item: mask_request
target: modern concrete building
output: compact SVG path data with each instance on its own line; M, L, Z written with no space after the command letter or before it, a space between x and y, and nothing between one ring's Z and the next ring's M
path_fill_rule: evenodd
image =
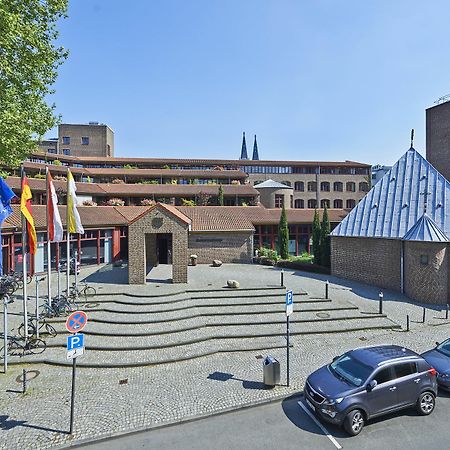
M450 302L450 241L450 183L426 160L414 149L410 148L381 180L331 233L331 253L332 271L334 275L400 291L415 300L429 304L444 305Z
M426 109L426 156L428 161L448 180L450 179L450 96L443 97L443 102Z
M40 150L48 153L68 156L91 157L114 157L114 132L107 125L96 122L90 122L87 124L60 124L58 127L58 138L42 141L39 146ZM58 143L55 145L48 145L54 142Z

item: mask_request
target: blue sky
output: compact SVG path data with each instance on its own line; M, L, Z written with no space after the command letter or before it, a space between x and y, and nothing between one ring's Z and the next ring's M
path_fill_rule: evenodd
M71 53L61 68L53 100L64 123L98 121L108 124L115 132L115 156L210 158L239 158L242 131L246 131L250 153L253 135L257 133L261 159L328 160L353 160L370 163L394 163L409 146L410 128L416 129L415 147L425 155L425 108L432 106L437 98L450 92L450 35L445 19L450 14L450 3L445 1L255 0L137 0L126 2L115 0L70 0L69 18L60 23L60 41Z

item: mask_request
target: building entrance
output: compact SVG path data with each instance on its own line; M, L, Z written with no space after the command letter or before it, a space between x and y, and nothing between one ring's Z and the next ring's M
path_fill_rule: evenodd
M172 234L157 234L156 246L157 250L157 264L172 264Z

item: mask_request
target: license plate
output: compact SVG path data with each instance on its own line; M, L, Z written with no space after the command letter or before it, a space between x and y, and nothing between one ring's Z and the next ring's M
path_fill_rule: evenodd
M306 401L307 404L312 411L315 411L315 407L314 406L308 399L308 398L305 397Z

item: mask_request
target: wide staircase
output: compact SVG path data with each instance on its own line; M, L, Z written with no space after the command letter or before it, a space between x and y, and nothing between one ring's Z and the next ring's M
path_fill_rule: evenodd
M77 366L102 368L143 366L176 362L218 353L267 350L286 346L285 288L266 288L193 290L161 295L130 295L123 293L116 295L98 295L80 304L80 309L85 310L88 316L88 323L84 330L86 350L84 356L77 359ZM294 292L294 312L290 318L290 330L292 336L311 334L342 333L361 330L390 329L400 327L382 314L363 314L350 302L309 297L305 292ZM47 348L43 354L20 357L12 357L10 362L14 364L37 362L63 366L72 364L66 357L66 341L68 334L65 328L65 318L48 319L59 333L55 338L45 337Z

